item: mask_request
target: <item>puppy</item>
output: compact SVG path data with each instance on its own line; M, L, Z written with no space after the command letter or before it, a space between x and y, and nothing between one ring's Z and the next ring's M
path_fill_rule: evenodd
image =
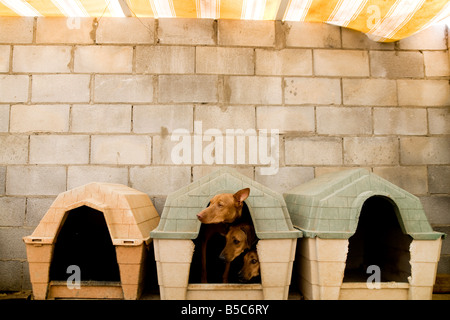
M256 249L253 249L249 251L244 255L244 263L242 268L239 272L238 274L240 282L248 282L253 278L259 276L260 272L260 264L258 256Z
M225 268L222 279L224 283L228 283L228 279L230 267L231 262L240 255L246 250L250 249L257 241L257 239L254 227L248 223L241 223L239 224L230 226L226 235L226 244L219 257L221 259L226 263Z

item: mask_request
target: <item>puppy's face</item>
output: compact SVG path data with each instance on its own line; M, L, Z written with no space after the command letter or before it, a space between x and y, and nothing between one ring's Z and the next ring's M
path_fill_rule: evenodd
M242 268L239 273L239 277L242 282L246 282L251 280L252 278L257 277L260 273L260 264L256 250L252 250L245 254L244 259L244 264Z
M230 262L240 255L245 250L250 248L248 239L247 234L244 229L239 226L231 226L226 236L226 244L219 257L226 262Z

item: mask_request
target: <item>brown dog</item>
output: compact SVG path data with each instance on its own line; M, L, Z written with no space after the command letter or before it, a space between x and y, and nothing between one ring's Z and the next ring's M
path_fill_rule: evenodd
M247 282L251 280L252 278L257 277L260 273L260 264L258 255L256 249L253 249L249 251L244 255L244 263L242 268L239 272L238 275L241 282Z
M234 259L240 255L246 250L250 249L256 243L257 239L254 227L248 223L241 223L239 224L230 226L226 235L226 244L220 255L220 259L224 260L226 264L225 269L223 276L223 283L227 283L230 264Z
M209 206L196 215L199 221L205 224L229 223L233 223L236 219L240 218L242 213L243 201L247 199L250 192L249 187L244 189L240 190L234 194L228 193L219 194L213 197L210 201Z
M214 234L219 233L224 236L227 233L228 225L238 219L242 216L243 201L247 199L250 192L249 187L244 189L240 190L234 194L229 193L225 193L214 196L210 201L209 206L196 215L199 221L205 224L201 239L202 245L201 249L202 251L201 260L202 264L201 281L203 283L207 283L207 267L206 255L208 242Z

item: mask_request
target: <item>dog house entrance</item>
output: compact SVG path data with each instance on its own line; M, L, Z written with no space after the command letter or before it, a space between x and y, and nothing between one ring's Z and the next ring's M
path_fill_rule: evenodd
M349 246L343 282L365 282L372 272L367 273L367 268L372 265L378 266L380 269L382 282L394 281L399 282L408 282L407 278L411 276L410 255L409 249L412 239L409 235L403 233L398 220L398 209L394 202L385 197L377 196L373 196L365 201L362 207L357 228L355 234L349 238Z
M111 239L103 213L87 206L82 206L66 212L66 218L59 232L55 245L53 258L50 268L50 280L63 281L67 280L71 273L67 273L67 268L71 265L77 265L80 269L81 281L106 281L119 282L120 278L119 267L117 261L116 252Z
M225 268L225 262L219 258L221 252L224 248L226 243L225 236L218 234L214 234L208 242L206 257L207 255L207 265L208 283L222 283L223 279L222 278ZM195 248L190 270L189 283L200 283L202 266L201 263L201 241L202 239L201 234L205 227L202 223L198 238L194 240ZM253 278L247 281L242 280L238 275L244 263L244 254L241 254L231 262L228 281L230 283L246 283L248 284L261 283L261 277L259 276ZM253 221L251 217L249 209L246 203L244 201L242 211L242 215L240 219L241 222L247 222L253 225ZM209 202L207 207L209 207Z

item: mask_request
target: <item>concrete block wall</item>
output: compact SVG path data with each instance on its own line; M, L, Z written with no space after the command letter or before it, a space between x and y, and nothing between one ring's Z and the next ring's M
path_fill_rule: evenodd
M385 44L371 42L363 34L329 25L286 22L170 19L117 19L113 18L68 20L64 18L0 18L0 291L15 291L30 288L23 236L31 234L57 194L92 181L121 183L148 193L160 214L167 194L189 184L221 165L201 163L175 164L171 156L176 143L170 138L179 128L192 135L197 121L201 121L203 133L211 128L224 134L227 129L279 129L279 171L273 175L262 175L257 164L246 162L236 166L239 171L279 192L283 192L326 172L356 167L364 167L420 197L430 221L437 231L450 232L450 168L449 109L450 105L448 31L444 25L434 27L400 42ZM450 246L448 240L443 244L438 273L450 273ZM211 142L203 141L204 148Z

